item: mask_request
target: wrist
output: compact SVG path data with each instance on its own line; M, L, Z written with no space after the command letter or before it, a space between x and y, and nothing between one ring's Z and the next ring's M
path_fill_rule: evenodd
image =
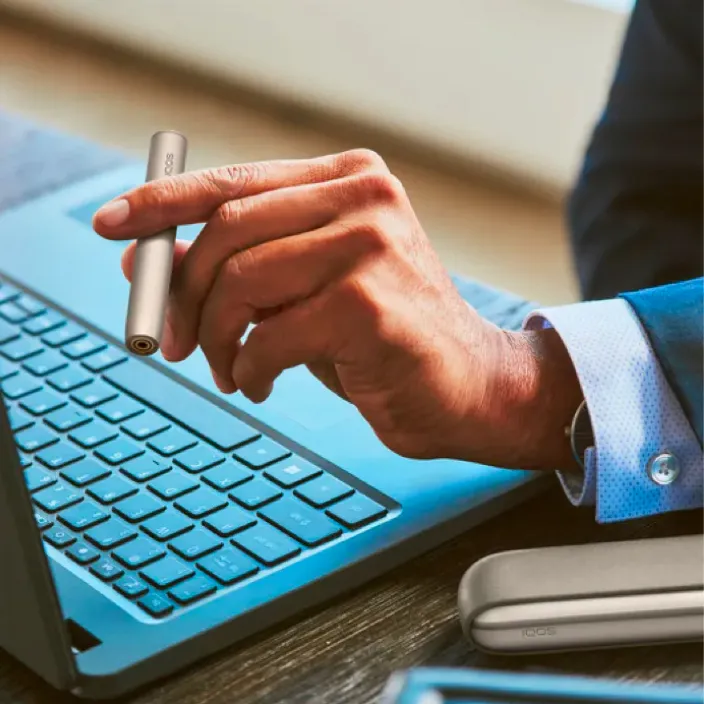
M513 468L544 470L569 469L576 466L569 439L565 432L582 400L582 394L577 375L567 350L556 331L547 329L536 331L512 332L500 331L503 338L493 392L498 426L504 433L504 460L500 463Z

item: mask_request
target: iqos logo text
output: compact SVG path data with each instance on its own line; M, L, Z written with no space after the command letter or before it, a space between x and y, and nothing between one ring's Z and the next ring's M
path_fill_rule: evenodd
M533 628L528 628L521 631L523 637L529 638L549 636L553 636L557 634L557 629L553 627L537 627Z
M174 153L168 153L166 154L164 171L165 175L169 176L172 174L174 167Z

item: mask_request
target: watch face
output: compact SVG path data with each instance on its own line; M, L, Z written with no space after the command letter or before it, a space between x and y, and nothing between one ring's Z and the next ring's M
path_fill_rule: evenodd
M594 445L594 439L591 421L586 405L586 401L583 401L575 414L572 425L570 434L570 438L573 454L582 467L586 450Z

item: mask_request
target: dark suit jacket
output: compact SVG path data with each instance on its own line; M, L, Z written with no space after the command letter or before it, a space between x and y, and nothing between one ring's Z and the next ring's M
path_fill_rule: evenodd
M622 295L633 307L643 326L665 375L701 445L703 432L704 342L704 278Z
M612 297L620 292L645 288L702 276L704 256L702 244L704 200L703 159L703 99L702 44L703 0L638 0L631 18L606 108L594 131L577 184L569 203L568 214L577 270L585 299Z

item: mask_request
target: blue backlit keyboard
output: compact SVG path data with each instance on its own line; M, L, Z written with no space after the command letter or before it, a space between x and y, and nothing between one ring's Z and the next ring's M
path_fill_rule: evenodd
M43 541L84 569L89 580L96 579L158 619L222 590L236 587L255 575L384 518L391 504L368 488L354 485L331 468L294 454L292 450L145 363L128 356L123 350L0 278L0 386Z

